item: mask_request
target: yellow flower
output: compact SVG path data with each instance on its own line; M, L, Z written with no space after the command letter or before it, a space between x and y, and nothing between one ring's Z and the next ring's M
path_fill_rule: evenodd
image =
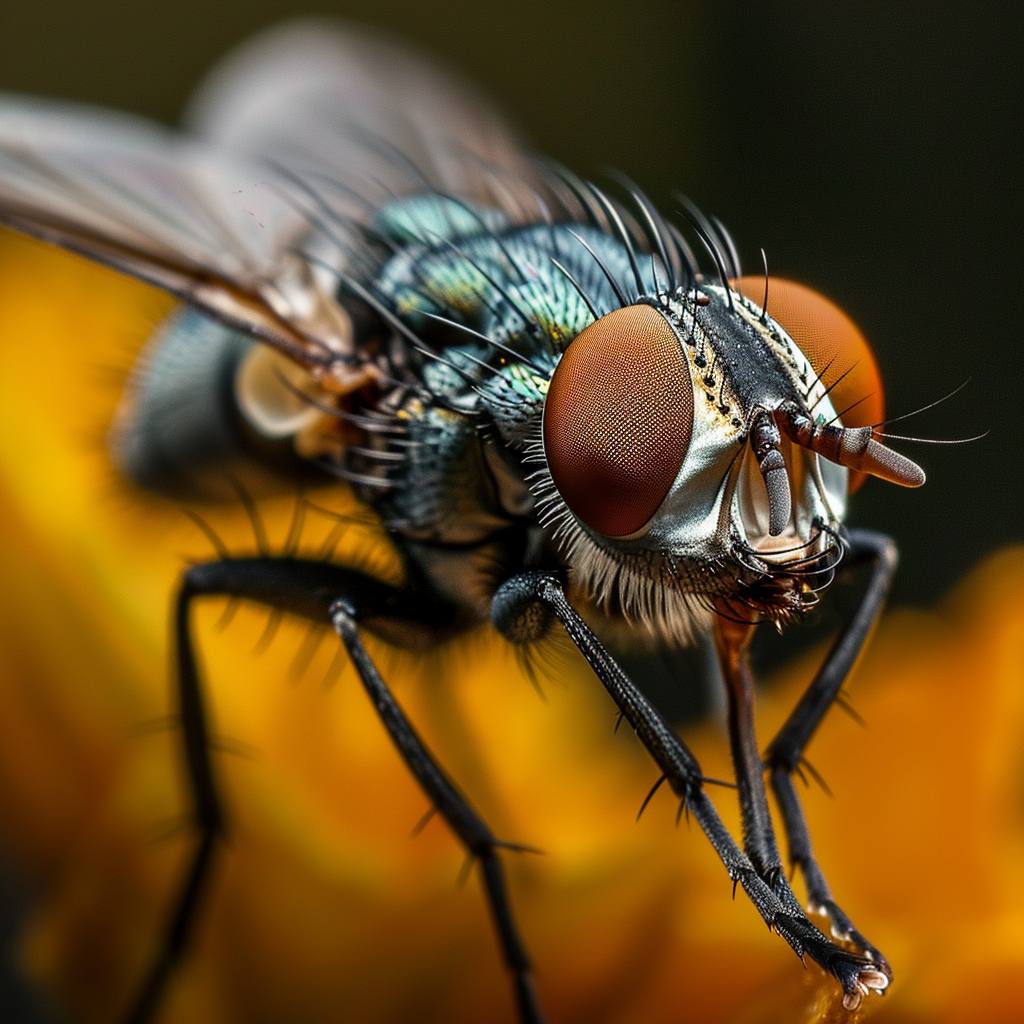
M133 357L171 302L157 291L8 232L0 242L0 826L20 870L39 895L19 947L24 969L78 1021L115 1021L143 976L193 837L180 825L188 808L174 728L157 728L170 705L167 637L171 594L185 561L212 556L204 537L173 503L145 496L114 477L103 439ZM268 613L247 607L218 632L223 602L210 601L197 616L207 694L223 749L216 766L230 812L230 832L186 962L169 987L163 1022L513 1021L512 999L476 877L457 885L465 857L439 819L410 835L428 806L387 740L350 668L341 659L335 685L324 687L338 645L325 633L304 671L294 670L308 627L287 620L266 650L254 656ZM371 651L428 743L502 838L543 848L544 854L507 854L515 911L537 966L537 986L552 1023L845 1021L834 984L810 964L806 971L740 895L734 903L724 870L698 830L675 825L675 805L661 792L637 824L635 811L658 773L629 730L613 733L614 709L582 660L557 642L541 675L547 701L540 701L509 648L484 629L427 657L402 656L373 643ZM883 1022L1021 1021L1024 1009L1024 549L991 557L937 612L894 611L886 618L847 689L868 728L832 712L807 753L835 795L809 790L805 802L820 860L843 907L892 961L896 978L888 996L867 998L857 1016ZM389 576L399 568L378 527L340 490L309 495L321 507L364 518L347 529L338 552ZM759 726L764 739L779 725L814 668L809 657L764 691ZM731 773L723 728L713 720L686 736L710 776ZM232 552L253 550L251 527L236 508L204 512ZM263 501L260 512L277 546L288 533L295 497ZM313 510L303 530L303 551L316 551L336 522ZM739 828L732 791L711 792L733 831Z

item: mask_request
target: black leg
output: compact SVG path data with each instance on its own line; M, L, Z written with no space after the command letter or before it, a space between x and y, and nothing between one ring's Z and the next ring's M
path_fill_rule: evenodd
M804 814L792 778L801 761L803 752L828 709L837 698L883 607L897 563L897 552L892 539L872 531L854 530L849 532L849 560L854 563L871 561L873 569L868 587L857 611L833 645L823 664L767 751L764 759L781 812L788 841L791 862L800 869L805 879L810 906L827 914L834 935L857 946L887 974L892 974L883 955L861 935L834 900L829 887L815 859Z
M730 606L726 615L716 620L715 639L728 697L729 736L739 795L745 850L759 875L776 894L788 912L803 913L791 887L783 873L764 783L764 768L757 743L754 720L754 683L749 661L749 645L754 629L753 623L740 621L736 607ZM883 958L870 957L889 978L891 973ZM847 993L847 1000L856 1003L857 995Z
M779 885L782 869L766 795L762 762L756 738L754 720L754 687L748 652L754 629L753 623L744 623L733 617L722 617L716 621L715 640L728 700L728 723L730 744L738 790L745 850L761 878L782 896ZM734 615L736 609L730 609L730 616Z
M868 989L884 990L890 980L873 963L836 945L809 922L782 876L777 883L781 896L767 884L725 828L702 788L703 776L694 756L606 651L568 601L559 580L549 573L531 572L511 578L499 589L492 604L492 618L497 628L513 642L526 643L543 636L553 615L560 621L661 770L675 793L689 809L721 858L733 883L741 885L767 924L780 934L801 957L807 954L839 980L848 1006L855 1006Z
M190 602L200 595L222 595L260 602L278 610L335 625L387 730L426 794L481 866L484 885L506 962L512 972L521 1024L544 1024L532 987L529 961L514 925L498 848L517 848L498 841L442 771L410 725L365 651L355 625L356 620L393 640L416 646L448 635L454 630L453 610L441 601L392 587L356 571L318 561L263 557L248 559L230 559L193 566L185 575L176 606L177 688L187 774L200 835L199 844L177 898L156 959L126 1019L126 1024L146 1024L152 1019L169 978L181 958L194 925L218 841L224 834L224 816L214 779L209 732L203 706L201 684L189 628Z
M530 963L513 921L502 864L497 852L499 847L516 848L510 844L500 843L439 766L400 708L363 645L356 623L357 608L350 601L343 599L332 604L331 613L334 626L345 645L367 692L384 726L408 767L432 803L472 856L480 862L485 887L506 963L513 976L520 1017L524 1024L541 1024L543 1018L534 993L530 975Z
M144 1024L152 1018L171 973L180 959L187 942L209 874L216 842L222 833L224 821L213 773L209 737L203 705L200 681L191 641L189 617L191 601L195 594L186 578L179 593L175 611L175 634L178 708L182 731L187 776L195 805L195 818L200 834L199 843L175 903L175 908L162 940L160 951L134 1004L125 1019L128 1024Z

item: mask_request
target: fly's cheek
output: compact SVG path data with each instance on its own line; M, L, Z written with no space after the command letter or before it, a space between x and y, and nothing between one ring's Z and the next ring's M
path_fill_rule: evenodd
M876 360L865 338L850 318L832 302L811 289L791 281L770 277L768 283L768 314L781 325L805 355L829 392L832 404L846 427L872 426L884 421L884 393ZM734 288L759 305L764 299L764 277L744 276L733 282ZM856 490L866 478L866 474L851 472L849 490Z
M570 511L589 528L608 537L621 537L637 532L651 519L677 477L689 447L693 428L694 394L687 358L672 327L662 314L646 304L617 309L585 328L569 345L555 371L546 398L543 427L545 453L553 481Z

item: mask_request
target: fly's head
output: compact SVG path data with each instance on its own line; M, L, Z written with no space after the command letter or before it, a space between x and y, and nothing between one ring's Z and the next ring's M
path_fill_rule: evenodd
M872 429L884 419L882 391L875 361L860 332L839 309L809 289L784 281L770 280L770 315L748 295L765 289L765 280L740 278L726 287L705 282L673 294L626 305L592 322L569 344L551 377L532 457L539 465L531 480L543 522L560 542L574 582L599 606L641 624L662 637L685 643L717 609L782 622L810 608L829 584L844 552L841 531L849 491L869 473L912 486L924 481L920 469L879 442Z

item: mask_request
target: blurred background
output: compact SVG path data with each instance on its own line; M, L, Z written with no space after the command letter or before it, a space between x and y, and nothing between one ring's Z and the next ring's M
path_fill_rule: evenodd
M937 439L988 435L966 446L896 445L924 465L930 479L917 493L870 481L855 497L850 521L893 534L903 554L893 600L930 605L989 550L1022 537L1024 450L1020 429L1024 354L1018 285L1022 223L1022 87L1024 7L1006 3L789 3L603 2L532 0L469 9L465 4L369 0L312 4L294 0L189 0L144 5L126 0L37 0L5 5L0 43L0 89L116 106L174 124L196 82L217 57L242 38L283 18L304 14L333 15L380 25L441 56L490 93L538 150L597 180L610 165L628 173L666 210L677 187L729 226L751 273L759 271L759 247L765 247L772 273L808 282L836 301L860 325L876 351L886 384L889 416L910 412L971 381L947 403L899 424L896 432Z

